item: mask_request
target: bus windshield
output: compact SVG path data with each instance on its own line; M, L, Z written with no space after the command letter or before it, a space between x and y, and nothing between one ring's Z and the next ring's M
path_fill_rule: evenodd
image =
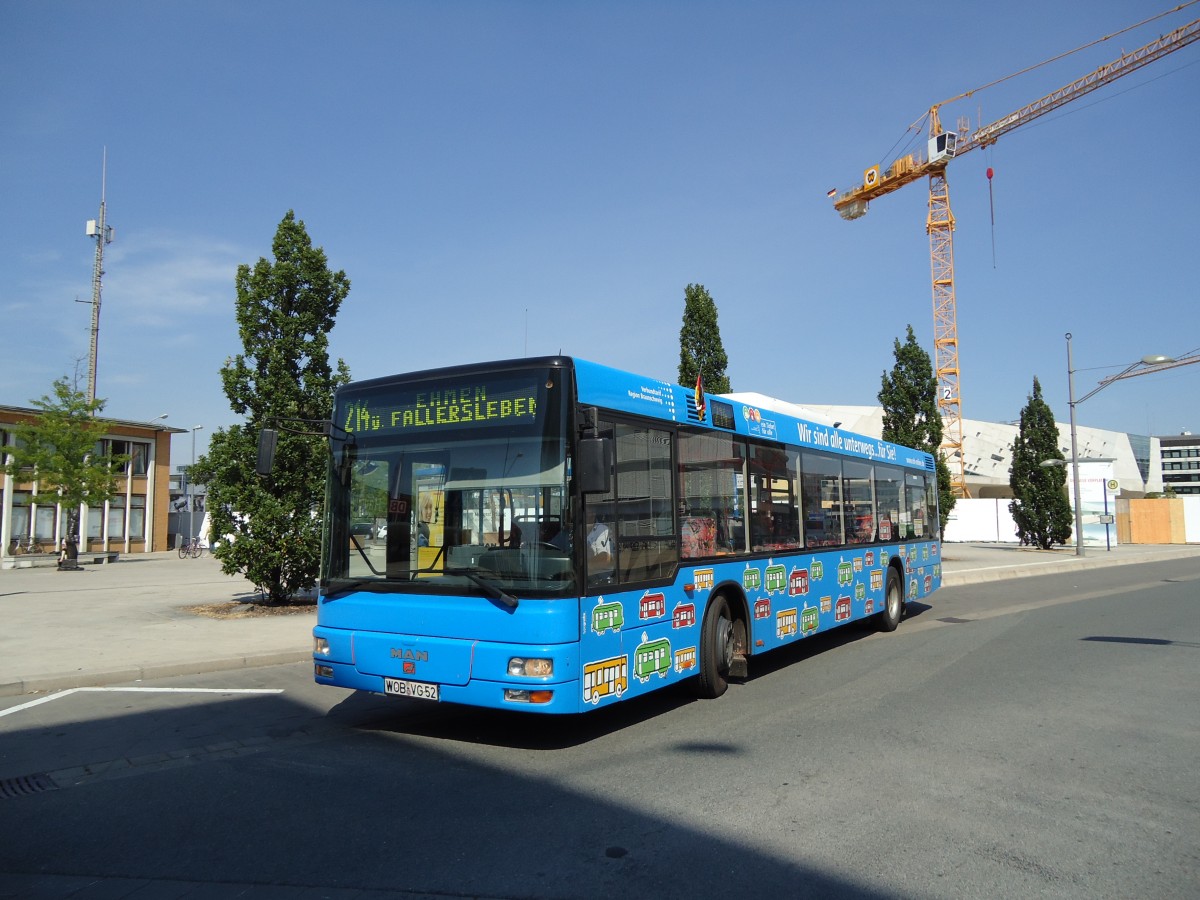
M513 602L514 595L555 596L574 592L577 575L570 542L569 463L563 423L561 371L543 369L422 384L389 383L339 395L336 420L349 436L335 444L327 516L324 579L328 594L351 588L412 593L480 594Z

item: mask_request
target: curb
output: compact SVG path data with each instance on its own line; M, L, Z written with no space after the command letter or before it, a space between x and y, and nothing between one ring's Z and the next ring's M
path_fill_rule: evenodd
M1163 551L1154 553L1141 554L1135 558L1099 556L1089 556L1030 563L1018 566L986 567L962 570L942 575L941 587L948 587L1003 580L1010 578L1067 573L1079 570L1138 564L1200 556L1200 551L1193 553L1174 551Z
M192 675L249 668L267 667L311 660L312 650L299 651L282 651L245 656L141 666L128 666L97 671L36 675L0 684L0 697L59 691L75 688L101 686L143 680Z

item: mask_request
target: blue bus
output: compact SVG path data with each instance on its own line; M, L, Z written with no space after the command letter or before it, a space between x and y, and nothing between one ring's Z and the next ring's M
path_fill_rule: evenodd
M896 629L907 602L930 596L942 580L935 464L932 455L796 417L797 408L761 397L718 396L577 359L546 357L444 368L342 386L335 399L314 659L317 683L420 700L549 713L579 713L687 680L701 697L720 697L731 679L747 677L749 658L850 622L871 619L884 631Z

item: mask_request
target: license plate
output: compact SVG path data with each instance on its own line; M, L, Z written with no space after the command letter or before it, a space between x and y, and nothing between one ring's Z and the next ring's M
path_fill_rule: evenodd
M439 701L439 685L433 684L388 678L384 678L385 694L426 700Z

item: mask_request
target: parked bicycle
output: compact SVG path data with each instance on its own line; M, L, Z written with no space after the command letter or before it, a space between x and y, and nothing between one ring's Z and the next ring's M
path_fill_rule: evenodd
M31 554L47 552L41 542L36 536L30 535L20 535L12 538L9 547L9 555Z
M203 548L198 537L182 541L179 545L178 550L179 558L199 558L203 553Z

